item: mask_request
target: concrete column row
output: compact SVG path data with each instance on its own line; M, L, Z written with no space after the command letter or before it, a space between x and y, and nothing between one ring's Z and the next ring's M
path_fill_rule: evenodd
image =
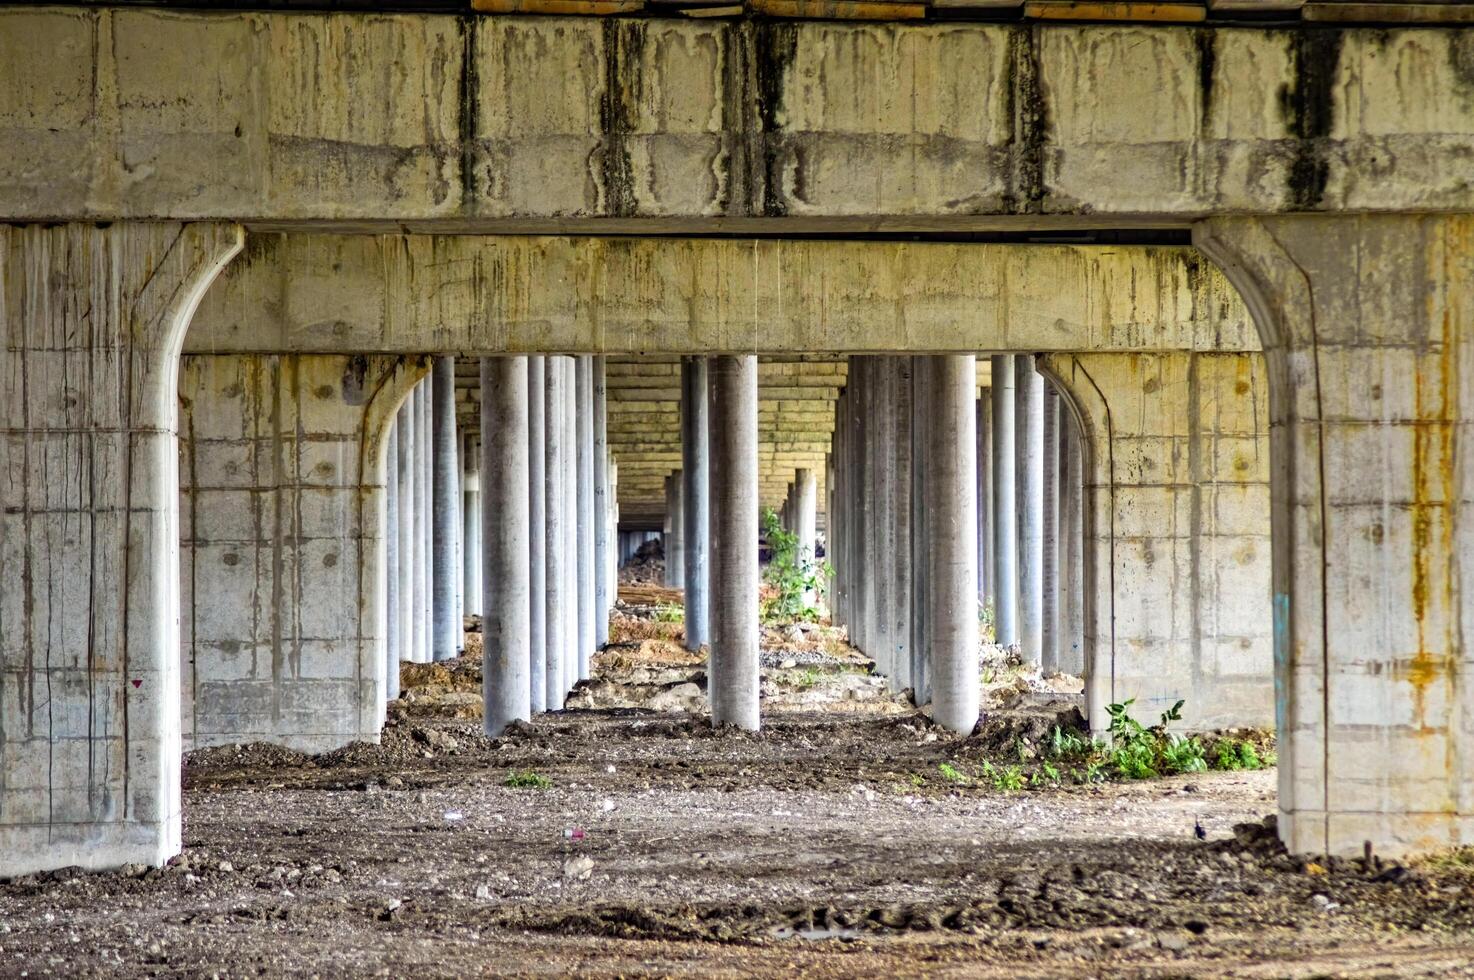
M993 444L991 471L979 470L992 496L994 525L988 538L993 560L993 578L984 594L993 607L997 643L1018 648L1023 664L1046 673L1082 671L1084 639L1080 438L1077 422L1061 402L1057 388L1037 372L1032 355L994 356L992 389L989 401Z
M603 359L589 355L482 358L482 534L486 542L483 560L484 677L487 733L498 734L509 722L563 706L574 685L590 676L592 655L607 637L607 617L612 604L613 569L609 562L615 473L608 457ZM499 525L515 520L523 529L491 528L494 514Z
M828 540L835 578L833 615L850 629L852 642L871 655L896 690L910 689L918 703L930 702L937 721L958 731L970 731L978 718L978 570L975 357L947 355L916 357L851 357L828 465L833 474Z

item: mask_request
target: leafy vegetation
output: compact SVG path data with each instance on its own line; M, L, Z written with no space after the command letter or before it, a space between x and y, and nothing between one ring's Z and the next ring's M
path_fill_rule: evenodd
M1100 740L1058 725L1035 746L1018 737L1002 748L1007 755L1017 755L1017 764L982 761L979 782L1002 792L1057 786L1069 780L1082 785L1115 780L1138 780L1215 770L1256 770L1276 764L1274 752L1261 750L1249 739L1226 736L1190 736L1168 731L1170 723L1181 719L1182 700L1162 714L1157 725L1146 726L1131 716L1132 701L1109 705L1109 740ZM943 780L952 785L971 785L975 782L960 762L952 761L937 766ZM912 776L913 786L923 785L921 777Z
M762 601L761 620L769 625L818 620L819 610L806 602L807 598L816 593L831 572L827 562L817 562L811 554L801 553L797 535L784 529L776 512L768 507L762 513L762 532L772 554L763 572L764 580L773 590L772 596Z
M549 789L553 786L551 779L532 770L510 770L504 781L504 785L510 788L523 789Z
M655 622L666 623L684 623L684 606L674 603L661 603L654 611L653 618Z

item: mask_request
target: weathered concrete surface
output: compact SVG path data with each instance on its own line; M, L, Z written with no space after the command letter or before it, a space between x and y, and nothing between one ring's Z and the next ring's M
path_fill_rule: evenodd
M262 234L249 236L246 253L226 270L192 322L186 349L214 352L585 352L639 355L650 353L889 353L904 351L1242 349L1254 331L1233 289L1213 266L1187 247L1002 245L998 244L700 239L397 235Z
M179 539L176 375L179 345L196 304L216 273L241 247L241 231L234 226L120 223L107 227L0 226L0 558L0 877L69 865L99 868L134 862L158 865L180 850Z
M1084 583L1087 713L1093 728L1103 733L1108 721L1105 705L1135 698L1134 715L1151 723L1178 699L1184 699L1183 726L1193 728L1272 724L1274 703L1270 589L1269 490L1269 381L1264 359L1255 353L1049 354L1040 363L1074 405L1084 438Z
M1197 241L1227 269L1242 290L1262 333L1274 396L1271 400L1274 562L1273 579L1282 834L1294 850L1354 853L1369 839L1383 852L1414 851L1474 840L1474 758L1468 750L1474 719L1468 624L1474 621L1474 498L1474 454L1468 452L1474 424L1474 216L1447 217L1355 217L1207 222Z
M184 748L262 740L316 753L357 740L376 741L385 716L385 495L387 434L399 404L426 371L419 358L308 355L257 357L195 355L183 358L180 368L181 695Z
M441 223L480 230L709 228L720 217L734 230L780 221L791 227L976 227L1051 216L1114 226L1149 215L1184 220L1207 213L1470 208L1474 193L1464 176L1474 158L1468 36L1452 30L1183 28L1134 25L1025 25L784 22L243 12L235 15L102 7L5 10L0 16L0 214L20 219L211 218Z

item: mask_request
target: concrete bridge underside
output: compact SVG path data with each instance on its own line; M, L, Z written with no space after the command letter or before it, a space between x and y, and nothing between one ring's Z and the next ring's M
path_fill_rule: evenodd
M1280 832L1300 852L1416 851L1474 838L1469 622L1474 419L1474 153L1467 33L1438 29L1321 29L489 18L279 12L195 13L111 6L0 9L0 874L72 864L158 863L180 848L179 358L559 351L623 354L1036 351L1050 356L1084 421L1110 405L1108 434L1145 413L1121 415L1091 357L1159 355L1157 324L1181 321L1203 329L1184 348L1250 350L1221 329L1257 331L1264 354L1273 527L1270 617L1280 735ZM1173 292L1184 304L1138 310L1115 297L1156 296L1102 248L1073 250L1053 275L950 245L520 239L515 244L476 237L493 232L789 235L1191 228L1194 244L1234 287ZM924 277L915 262L951 261L950 271ZM383 472L371 440L364 481Z

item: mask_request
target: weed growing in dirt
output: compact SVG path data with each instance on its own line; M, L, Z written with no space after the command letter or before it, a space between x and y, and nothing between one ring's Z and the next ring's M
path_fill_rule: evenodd
M986 761L983 764L983 775L995 790L1006 792L1015 792L1023 789L1026 782L1022 766L1012 765L997 767Z
M684 623L684 609L682 605L671 603L663 603L656 607L653 617L655 622L668 623Z
M506 787L518 789L549 789L553 786L551 779L532 770L510 770L504 781Z
M1262 757L1252 742L1245 740L1230 738L1224 738L1216 744L1213 768L1226 771L1257 770L1276 764L1277 759L1273 752L1266 752Z
M969 778L948 762L941 762L938 766L938 770L942 776L947 782L960 785L965 785L971 782Z
M996 631L994 605L991 600L979 602L979 625L981 638L983 642L991 644L996 642Z
M811 689L817 685L822 677L822 673L816 668L806 668L794 678L793 683L795 688L802 691L806 691Z
M1094 784L1108 779L1137 780L1209 770L1252 770L1276 764L1274 752L1260 751L1252 740L1230 737L1201 739L1168 731L1168 724L1181 719L1182 700L1162 714L1158 724L1147 727L1131 717L1132 701L1109 705L1109 741L1098 740L1061 726L1055 726L1037 750L1016 738L1004 750L1021 764L1001 767L991 763L984 764L984 776L995 789L1012 791L1026 785L1036 788L1060 784L1066 775L1079 784Z
M816 562L813 555L800 552L797 535L784 529L774 509L765 508L761 517L763 535L772 555L763 572L764 580L775 590L773 597L762 600L761 621L770 626L802 621L818 620L818 610L805 602L806 596L815 593L832 571L827 562Z

